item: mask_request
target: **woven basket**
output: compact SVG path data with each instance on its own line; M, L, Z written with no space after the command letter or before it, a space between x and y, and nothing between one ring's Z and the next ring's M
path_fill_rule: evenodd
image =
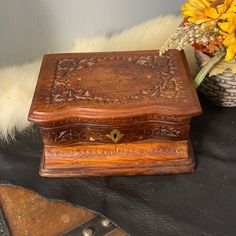
M231 71L230 69L226 69L222 74L217 74L219 75L209 77L209 76L205 77L205 78L199 87L199 90L212 101L215 105L219 106L228 107L236 107L236 74ZM200 65L205 61L208 56L202 52L196 51L195 53L198 65Z

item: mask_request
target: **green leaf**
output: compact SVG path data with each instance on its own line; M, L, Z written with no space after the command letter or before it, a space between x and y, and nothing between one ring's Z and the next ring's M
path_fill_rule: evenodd
M209 60L201 69L197 75L194 80L194 85L197 90L198 87L204 79L208 73L215 65L217 63L222 59L225 54L225 52L222 52L217 54Z

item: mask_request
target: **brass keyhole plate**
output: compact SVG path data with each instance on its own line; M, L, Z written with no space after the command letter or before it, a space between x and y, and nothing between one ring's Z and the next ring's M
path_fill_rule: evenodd
M107 134L106 137L107 137L113 141L115 143L117 143L123 138L124 134L123 134L117 129L113 129L110 134Z

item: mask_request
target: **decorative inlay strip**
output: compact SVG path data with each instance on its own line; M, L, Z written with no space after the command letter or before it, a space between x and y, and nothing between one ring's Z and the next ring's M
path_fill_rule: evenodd
M121 138L115 140L123 143L128 142L132 142L150 139L164 138L172 140L182 140L187 139L188 135L188 131L189 125L187 124L176 126L167 126L160 124L152 123L148 125L143 124L139 125L119 126L120 127L104 126L106 127L85 124L77 125L70 125L66 127L50 129L44 128L40 129L42 135L44 139L45 145L53 146L61 144L68 145L84 143L115 143L108 135L113 130L118 130L122 134Z

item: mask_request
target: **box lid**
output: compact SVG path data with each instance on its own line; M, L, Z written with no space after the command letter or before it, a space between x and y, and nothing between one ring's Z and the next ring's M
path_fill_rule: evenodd
M36 123L60 120L77 117L82 118L117 118L128 117L152 114L183 117L196 115L202 112L199 102L187 64L185 56L183 51L171 50L163 56L159 56L159 51L154 51L113 52L91 53L80 53L52 54L44 56L29 115L29 120Z

